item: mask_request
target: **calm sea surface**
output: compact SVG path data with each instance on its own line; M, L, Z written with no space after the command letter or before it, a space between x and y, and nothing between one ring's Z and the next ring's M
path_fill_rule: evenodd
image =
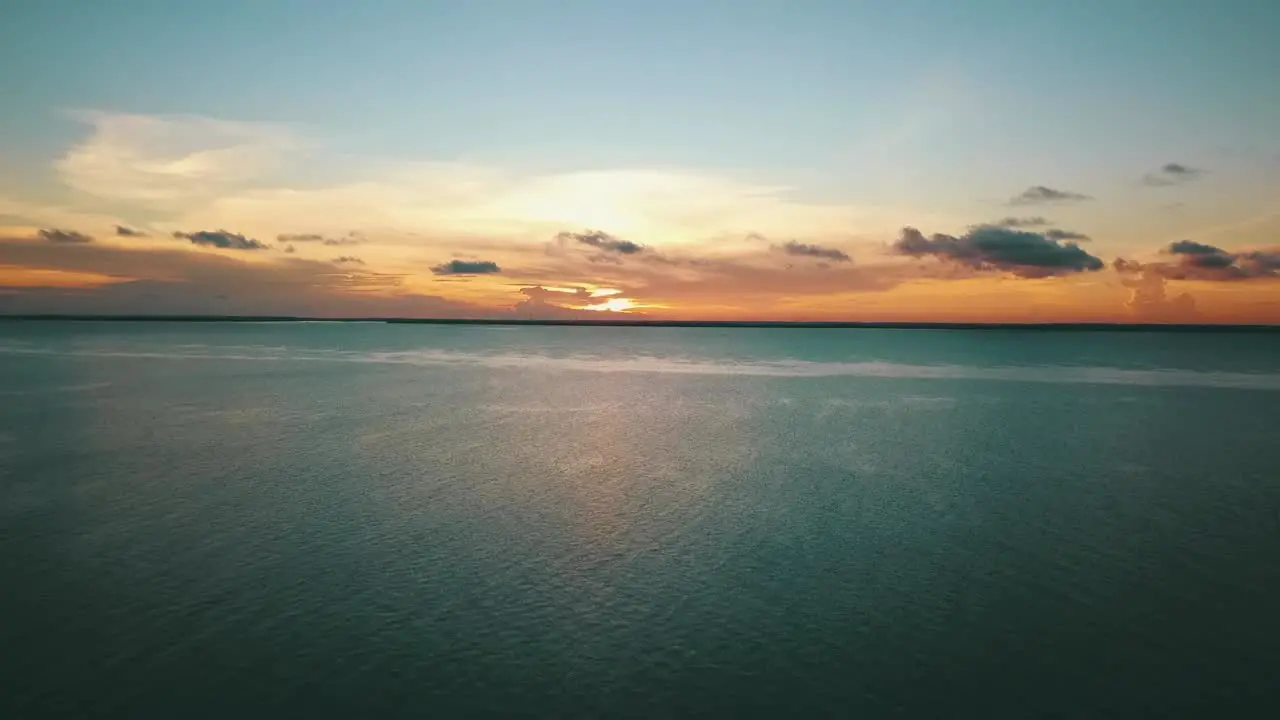
M9 323L0 323L0 717L236 718L271 709L277 717L1280 717L1280 335L965 331L472 327L351 324Z

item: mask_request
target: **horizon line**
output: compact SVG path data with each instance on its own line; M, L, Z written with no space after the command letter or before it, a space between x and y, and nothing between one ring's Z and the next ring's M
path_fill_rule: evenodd
M1163 323L1073 322L911 322L889 321L774 321L613 319L427 318L376 316L322 317L271 315L211 315L43 314L0 314L0 321L115 322L304 322L458 325L567 326L602 327L687 327L831 329L1041 330L1189 332L1280 332L1280 324Z

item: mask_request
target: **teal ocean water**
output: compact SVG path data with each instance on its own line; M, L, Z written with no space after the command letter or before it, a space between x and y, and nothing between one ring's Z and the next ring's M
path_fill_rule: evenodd
M0 331L0 717L231 718L269 711L280 717L1276 717L1280 694L1280 335L1225 334L677 328L488 327L357 324L5 323Z

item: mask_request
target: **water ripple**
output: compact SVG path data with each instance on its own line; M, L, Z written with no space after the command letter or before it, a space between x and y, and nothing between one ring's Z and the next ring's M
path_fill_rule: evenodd
M144 359L189 360L368 363L396 365L481 367L490 369L739 376L793 378L854 377L897 379L979 380L983 381L1217 388L1280 391L1280 374L1173 369L1127 369L1103 366L1028 365L987 367L944 364L929 365L886 362L822 362L799 360L749 361L729 361L692 357L654 356L605 357L594 355L555 356L533 353L477 353L430 349L397 351L290 350L281 347L237 346L234 352L87 348L64 350L0 345L0 354Z

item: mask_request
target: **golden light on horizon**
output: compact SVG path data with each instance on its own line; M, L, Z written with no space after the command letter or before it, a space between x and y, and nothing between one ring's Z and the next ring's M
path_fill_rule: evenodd
M655 309L668 307L661 305L637 303L629 298L617 297L604 302L583 306L576 309L579 309L600 312L613 312L626 313L633 310L654 308Z
M0 265L0 287L13 288L43 288L90 289L132 281L133 278L119 277L96 273L54 269L32 268L10 265Z

